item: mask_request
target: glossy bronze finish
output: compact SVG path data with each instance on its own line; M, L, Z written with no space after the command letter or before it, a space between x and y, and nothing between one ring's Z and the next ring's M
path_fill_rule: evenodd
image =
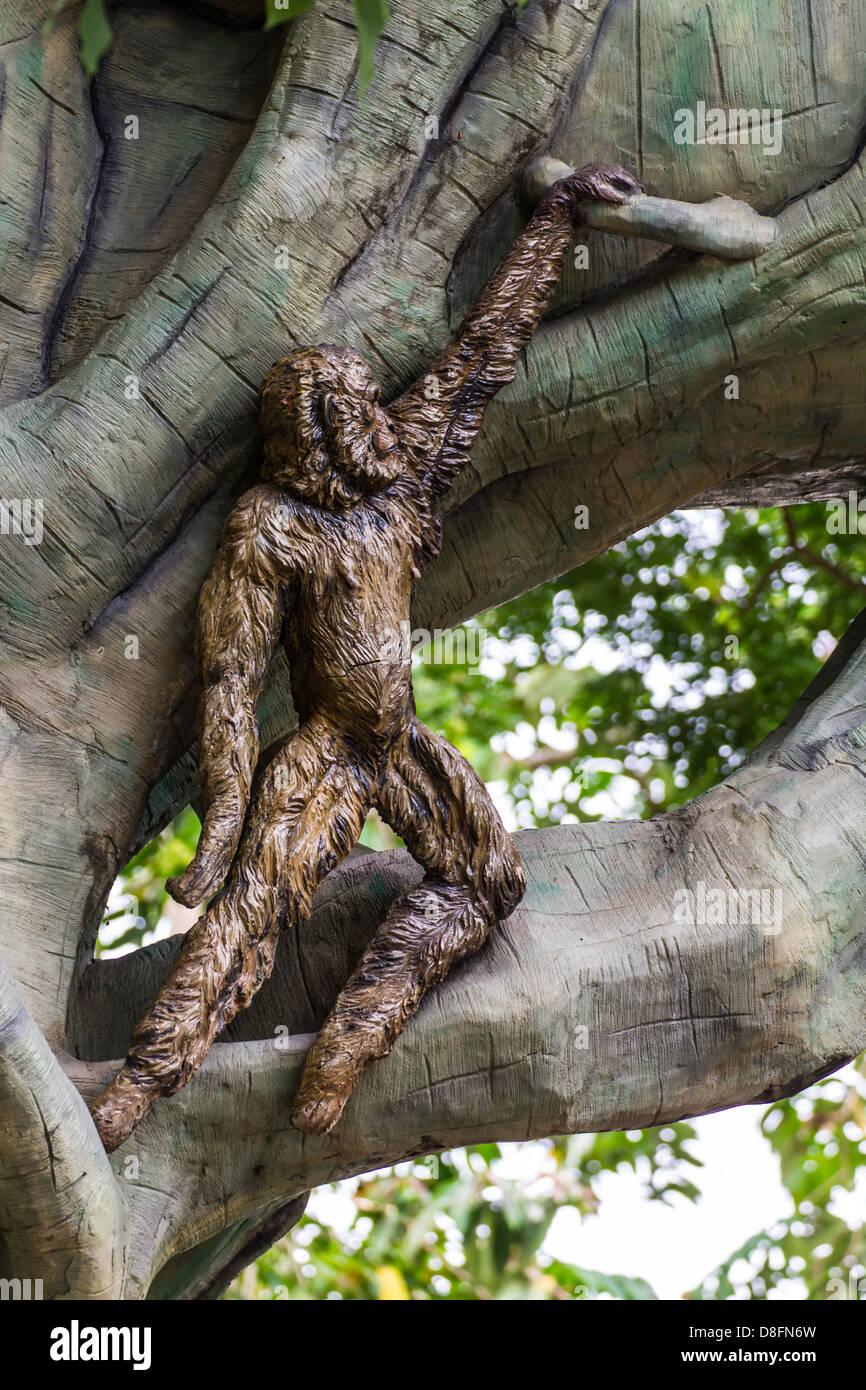
M425 375L385 410L365 362L354 351L322 345L296 352L271 368L259 392L264 443L263 481L242 497L229 517L198 607L198 642L201 670L199 773L207 809L197 853L186 871L168 886L177 900L193 906L225 884L187 936L174 967L150 1010L136 1027L124 1066L93 1108L94 1120L109 1152L125 1140L159 1096L180 1090L203 1060L218 1032L248 1004L272 970L279 932L307 917L317 885L356 843L368 811L375 806L426 872L421 884L394 904L328 1016L309 1054L292 1114L293 1125L315 1135L332 1129L366 1065L387 1053L426 993L459 960L478 950L496 923L511 914L526 888L520 859L482 782L460 754L416 719L406 632L415 581L440 548L438 505L457 473L465 467L488 401L510 380L559 279L583 199L621 203L640 187L617 167L591 166L553 185L455 335ZM256 709L268 663L281 636L288 652L299 728L260 766Z

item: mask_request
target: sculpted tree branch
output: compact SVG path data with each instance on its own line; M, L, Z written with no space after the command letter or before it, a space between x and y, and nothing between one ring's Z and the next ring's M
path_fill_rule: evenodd
M87 1108L30 1015L6 967L0 961L0 1106L6 1139L0 1149L0 1254L4 1270L40 1280L48 1297L118 1298L123 1276L124 1203L117 1183L88 1116Z

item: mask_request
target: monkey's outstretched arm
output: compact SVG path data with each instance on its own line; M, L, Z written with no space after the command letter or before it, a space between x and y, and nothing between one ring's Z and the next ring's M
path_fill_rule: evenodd
M389 412L425 465L434 498L440 497L467 462L470 449L491 397L514 378L519 354L531 339L559 281L581 204L586 199L622 203L641 188L623 168L594 164L555 183L539 203L531 219L475 301L453 340L418 381L389 406Z
M196 854L184 873L166 883L175 900L193 907L216 890L227 874L241 835L259 750L257 706L267 669L280 635L284 615L283 586L288 574L287 528L281 526L272 488L258 487L243 496L228 517L217 553L200 595L197 622L197 647L201 676L201 691L198 715L198 768L206 812Z

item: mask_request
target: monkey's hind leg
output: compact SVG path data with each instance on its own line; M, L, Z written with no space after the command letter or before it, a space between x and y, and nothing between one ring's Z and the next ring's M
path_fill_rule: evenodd
M525 878L520 859L482 782L461 754L414 720L379 789L378 809L427 872L420 885L395 902L335 1004L310 1051L292 1113L292 1124L307 1133L322 1134L333 1128L366 1065L387 1053L431 987L443 979L453 964L478 950L495 924L510 915L525 892Z
M240 845L224 889L187 934L176 963L151 1008L136 1027L124 1066L95 1104L92 1113L105 1148L110 1153L130 1135L160 1096L173 1094L184 1086L204 1059L217 1033L248 1005L272 971L280 926L295 924L308 916L314 891L327 873L351 850L360 833L371 797L369 783L339 739L328 729L311 723L287 741L267 766L254 797Z

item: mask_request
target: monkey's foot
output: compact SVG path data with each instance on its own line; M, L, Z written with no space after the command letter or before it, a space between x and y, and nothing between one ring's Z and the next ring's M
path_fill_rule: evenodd
M106 1152L111 1153L126 1141L150 1110L160 1093L157 1088L144 1086L127 1071L123 1068L91 1107L91 1114Z
M351 1039L347 1038L341 1027L332 1019L328 1019L323 1027L308 1054L298 1091L293 1104L291 1122L297 1129L310 1134L325 1134L335 1127L363 1069L363 1062L359 1063L359 1046L364 1035L362 1030L354 1028Z
M291 1121L295 1128L310 1135L323 1135L331 1131L337 1124L351 1092L312 1092L305 1094L306 1088L302 1087L297 1096L292 1110Z

